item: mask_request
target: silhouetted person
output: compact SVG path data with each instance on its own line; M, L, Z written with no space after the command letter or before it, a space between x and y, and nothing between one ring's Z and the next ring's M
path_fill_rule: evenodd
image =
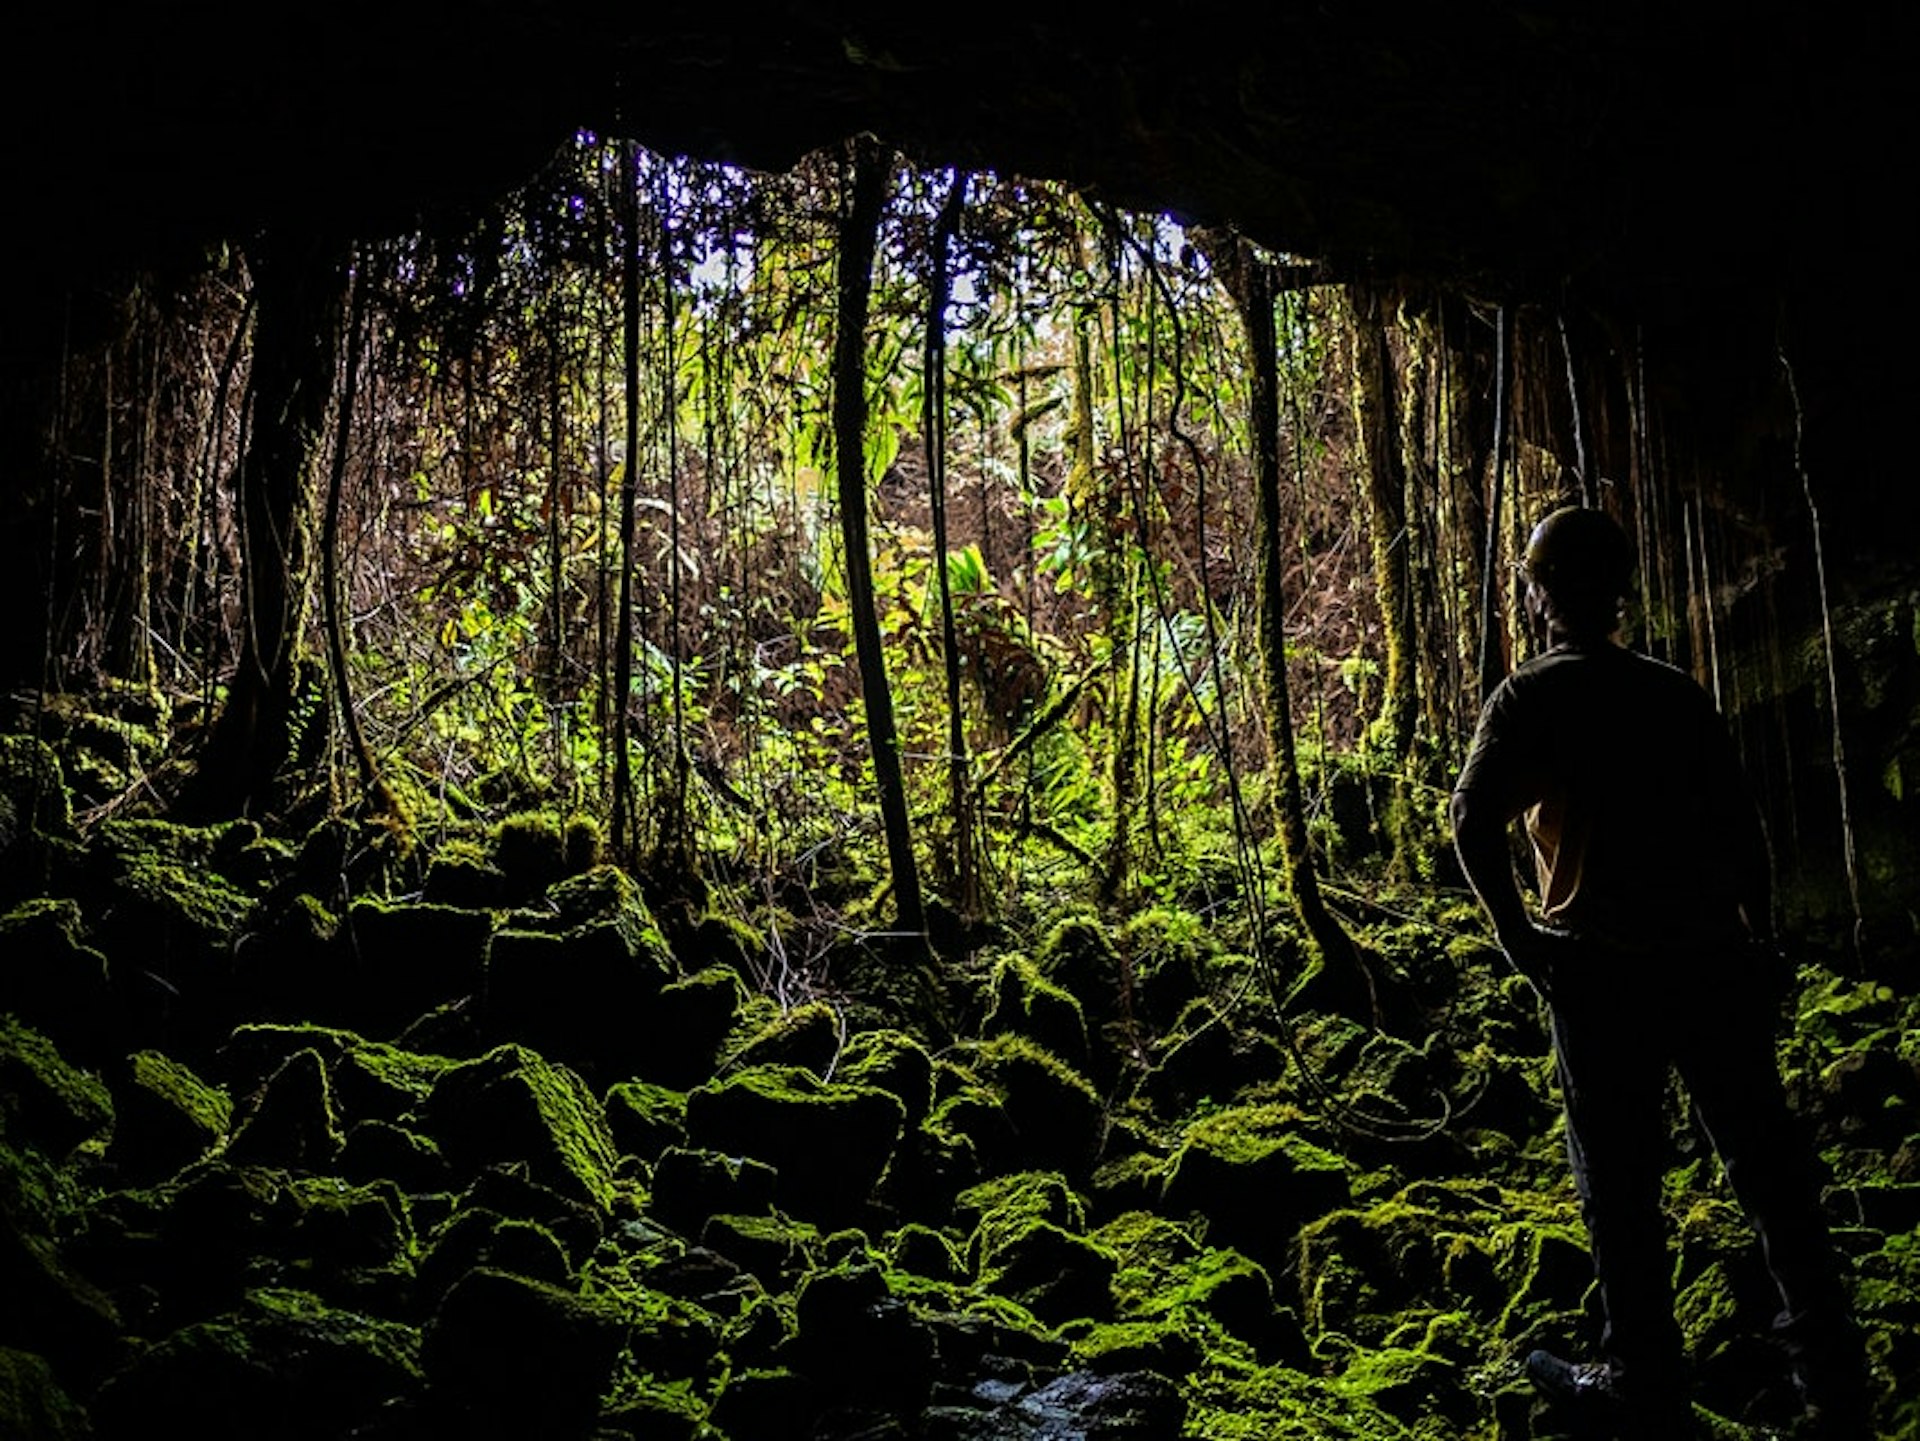
M1810 1413L1825 1436L1867 1437L1864 1354L1837 1275L1809 1147L1800 1144L1781 1088L1773 1044L1779 997L1769 862L1763 833L1723 720L1704 691L1680 670L1621 648L1614 639L1633 567L1632 546L1622 530L1600 510L1560 509L1534 529L1526 555L1528 611L1547 628L1548 651L1515 670L1488 699L1451 804L1459 859L1510 962L1547 998L1571 1164L1592 1248L1605 1321L1600 1360L1576 1363L1536 1350L1526 1368L1538 1389L1611 1420L1625 1437L1694 1435L1661 1206L1666 1141L1663 1101L1670 1066L1678 1071L1737 1198L1759 1234L1783 1306L1775 1325ZM1523 815L1538 867L1540 921L1530 918L1513 875L1507 827Z

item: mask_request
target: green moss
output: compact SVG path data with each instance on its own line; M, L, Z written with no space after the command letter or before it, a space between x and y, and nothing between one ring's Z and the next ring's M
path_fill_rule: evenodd
M494 863L503 874L512 890L521 894L536 895L563 877L567 869L567 848L561 825L551 814L544 812L522 812L507 817L495 828L491 840Z
M823 1000L813 1000L775 1013L741 1042L728 1048L725 1064L749 1067L768 1064L801 1066L824 1078L834 1068L844 1040L844 1020L835 1006Z
M1019 1166L1063 1164L1077 1171L1090 1165L1100 1143L1102 1101L1090 1082L1066 1062L1022 1035L1003 1035L979 1044L969 1054L974 1070L998 1094L1011 1132L1010 1163Z
M113 1107L107 1088L94 1075L66 1062L52 1041L9 1015L0 1014L0 1132L17 1144L31 1144L55 1159L63 1158L83 1142L105 1130L112 1123Z
M1060 1054L1083 1067L1089 1059L1089 1031L1081 1002L1068 990L1044 977L1036 964L1024 955L1016 954L1002 958L995 966L990 983L988 1010L982 1025L982 1034L989 1037L1016 1036L1027 1038L1043 1049Z
M687 1100L684 1092L644 1081L622 1081L608 1089L604 1105L611 1133L619 1152L653 1162L667 1147L685 1140Z
M65 1393L44 1357L0 1345L0 1434L21 1441L84 1441L91 1433L86 1412Z
M918 1126L927 1114L933 1095L933 1060L924 1046L905 1032L894 1028L859 1032L849 1040L841 1055L835 1078L847 1083L871 1086L888 1091L902 1101L908 1126Z
M1176 1380L1194 1369L1207 1353L1206 1343L1185 1317L1172 1316L1155 1319L1094 1324L1079 1328L1071 1340L1074 1365L1103 1373L1148 1370Z
M603 1111L578 1075L518 1045L501 1045L477 1060L453 1065L441 1074L419 1112L421 1123L453 1165L478 1168L492 1162L524 1162L533 1178L604 1211L613 1206L616 1190L613 1174L617 1156Z
M781 1203L806 1215L817 1211L838 1215L864 1203L892 1157L904 1127L904 1109L897 1098L877 1088L823 1082L802 1067L769 1065L743 1070L695 1089L688 1096L687 1131L694 1144L765 1159L778 1170Z
M235 1163L271 1165L310 1170L327 1170L340 1150L342 1138L325 1061L318 1051L310 1048L293 1053L274 1073L235 1128L227 1153Z

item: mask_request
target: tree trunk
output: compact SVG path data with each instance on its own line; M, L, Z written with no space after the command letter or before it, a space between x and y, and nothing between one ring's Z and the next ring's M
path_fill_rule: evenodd
M871 752L889 859L899 930L917 933L925 931L924 912L912 842L898 739L873 593L867 522L865 340L878 226L892 164L886 151L868 137L852 141L851 191L839 225L836 330L832 380L835 464L849 603Z
M1253 363L1251 394L1258 534L1259 641L1267 695L1266 718L1275 776L1280 837L1289 888L1300 922L1320 956L1322 966L1360 979L1369 1005L1378 1010L1371 979L1350 937L1324 904L1312 858L1292 725L1285 645L1284 541L1279 440L1279 384L1272 271L1239 241L1237 298L1248 337Z
M630 142L621 147L621 190L618 203L623 222L623 366L625 422L617 554L619 558L612 682L612 746L614 758L611 837L615 855L631 863L637 846L630 750L630 713L633 664L633 558L639 441L640 248L635 146Z
M961 218L969 176L957 171L938 217L932 241L923 371L923 433L927 461L931 519L940 605L947 723L948 789L952 823L952 861L956 903L963 918L975 918L981 909L975 856L969 766L962 701L961 663L952 595L946 516L946 460L945 323L950 287L948 252Z
M1413 585L1397 390L1387 338L1387 301L1377 290L1356 286L1351 288L1353 351L1351 397L1357 436L1361 445L1372 545L1374 580L1384 628L1385 677L1379 722L1389 753L1402 763L1411 755L1418 713Z
M311 566L312 470L335 379L344 246L318 237L269 236L251 258L257 309L252 364L252 428L239 476L243 578L241 657L183 806L190 813L215 816L257 812L275 802L275 784L289 757Z

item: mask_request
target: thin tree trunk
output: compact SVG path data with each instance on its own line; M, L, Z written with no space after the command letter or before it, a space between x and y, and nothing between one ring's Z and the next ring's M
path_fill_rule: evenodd
M1479 680L1482 703L1489 698L1504 677L1504 652L1500 603L1499 538L1503 500L1510 392L1511 315L1504 304L1498 314L1496 340L1494 430L1488 487L1481 575Z
M836 325L832 380L835 465L850 610L871 752L889 859L899 930L917 933L925 931L924 911L912 842L899 745L873 593L867 522L865 340L878 227L891 167L887 151L867 136L852 141L850 194L839 224Z
M630 862L636 847L630 748L630 704L633 664L632 570L639 440L640 382L639 376L641 255L640 249L635 146L629 142L621 147L621 191L619 202L624 223L623 346L625 428L617 554L619 558L613 667L612 700L614 767L611 836L614 854Z
M1375 585L1384 627L1385 672L1380 719L1390 754L1403 763L1411 754L1418 713L1412 574L1397 389L1387 339L1387 302L1377 290L1351 287L1353 350L1351 398L1354 418L1364 457L1365 491L1369 511Z
M396 810L395 798L382 781L371 749L365 738L352 693L338 567L340 516L357 389L357 373L365 340L366 319L363 287L357 275L349 275L347 338L336 416L334 448L329 471L320 547L323 612L331 685L358 774L363 799L377 814L393 814Z
M969 764L962 704L961 663L952 595L946 516L945 320L950 290L948 254L962 214L969 176L957 171L937 219L931 245L929 289L923 367L923 433L927 459L931 520L938 578L947 715L947 751L949 799L953 823L953 863L957 905L963 917L976 917L981 909L975 861Z
M1266 722L1275 773L1280 837L1289 888L1299 919L1326 968L1337 966L1359 976L1377 1012L1371 980L1349 935L1326 907L1312 858L1292 724L1285 644L1284 548L1279 437L1279 383L1272 270L1241 242L1238 261L1241 283L1236 289L1253 359L1251 393L1258 531L1259 638L1266 692Z

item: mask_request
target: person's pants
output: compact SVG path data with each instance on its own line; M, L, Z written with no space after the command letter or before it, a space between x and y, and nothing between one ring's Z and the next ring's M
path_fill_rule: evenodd
M1773 992L1763 976L1741 973L1739 948L1708 954L1617 955L1589 942L1578 942L1554 968L1551 983L1553 1037L1572 1169L1590 1239L1605 1321L1601 1348L1629 1389L1646 1395L1684 1391L1684 1346L1673 1316L1672 1271L1660 1202L1668 1150L1663 1108L1669 1067L1678 1071L1699 1123L1719 1157L1731 1188L1758 1235L1782 1305L1774 1327L1797 1365L1810 1371L1853 1374L1864 1364L1820 1205L1813 1154L1784 1099L1775 1057Z

